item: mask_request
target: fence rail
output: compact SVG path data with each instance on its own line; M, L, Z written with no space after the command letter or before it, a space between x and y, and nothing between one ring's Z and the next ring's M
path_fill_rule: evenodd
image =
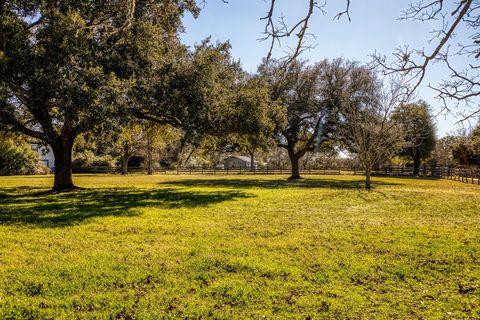
M444 179L457 181L465 183L468 183L480 185L480 169L476 168L437 168L436 175Z
M154 173L167 174L190 175L236 175L247 174L270 175L287 175L291 173L291 168L274 168L268 167L256 168L252 170L248 168L227 168L223 169L219 168L183 167L172 169L156 169ZM436 167L422 166L419 173L420 176L435 177L467 183L477 184L480 185L480 168L458 168ZM354 167L346 167L326 168L305 168L300 170L301 175L365 175L365 171ZM392 166L377 169L372 171L372 175L377 176L408 177L414 176L414 169L411 167ZM96 167L84 167L75 169L74 173L107 173L118 174L122 173L122 167L116 167L98 166ZM146 173L146 168L142 167L128 167L128 173Z
M272 175L278 174L281 175L290 174L291 170L290 168L270 168L267 167L263 168L256 168L252 170L248 168L228 168L224 169L208 168L178 168L168 172L174 172L178 174L223 174L227 175L232 174L232 175L239 174L249 174ZM340 168L314 168L301 170L301 174L318 175L338 175L342 174Z

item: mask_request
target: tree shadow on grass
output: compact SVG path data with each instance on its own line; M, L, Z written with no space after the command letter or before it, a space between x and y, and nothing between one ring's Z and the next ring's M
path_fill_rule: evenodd
M348 180L334 179L303 179L297 180L275 179L268 180L260 179L184 179L176 181L171 181L160 183L166 185L190 187L220 187L243 188L263 188L270 189L293 188L319 188L342 189L363 189L365 185L365 180L363 179ZM387 186L400 185L401 183L390 181L375 181L371 184L373 189L380 186Z
M141 214L139 209L146 208L162 208L169 209L202 207L218 203L253 196L242 192L235 191L211 192L202 192L180 191L172 189L89 189L79 192L55 194L47 193L40 189L31 188L21 188L0 188L0 225L32 225L49 228L75 225L91 218L112 216L125 217L137 216Z

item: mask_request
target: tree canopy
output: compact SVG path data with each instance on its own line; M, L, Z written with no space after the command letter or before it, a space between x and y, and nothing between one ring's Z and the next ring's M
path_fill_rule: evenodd
M329 95L325 92L328 85L326 78L330 62L326 61L311 65L305 61L297 60L286 66L280 60L269 60L259 67L259 74L269 82L271 89L271 99L284 108L286 116L285 124L278 123L276 134L278 146L287 150L292 168L291 180L300 178L299 167L299 161L307 152L312 151L327 139L328 129L328 121L331 115L332 107Z
M71 156L74 140L78 135L115 120L115 115L120 115L130 104L133 98L128 93L136 84L136 66L142 65L146 74L151 66L144 61L150 53L155 52L155 57L161 55L166 39L174 41L177 31L182 27L181 18L187 10L197 15L198 9L194 0L158 1L114 0L98 2L86 1L63 1L57 4L47 0L27 1L6 0L1 3L0 12L0 118L3 127L15 130L50 144L54 152L56 161L54 191L74 188L71 176Z
M414 162L414 175L419 175L419 172L421 161L429 157L435 146L436 136L436 130L429 107L424 101L419 101L418 103L405 104L400 105L395 109L392 117L394 121L398 122L402 130L404 137L404 141L406 142L400 152L401 155L407 157Z

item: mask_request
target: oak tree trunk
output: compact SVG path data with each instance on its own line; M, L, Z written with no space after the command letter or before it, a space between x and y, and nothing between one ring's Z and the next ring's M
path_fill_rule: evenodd
M127 142L125 142L124 145L123 149L122 166L122 175L127 175L128 173L128 169L129 153L129 147Z
M254 154L252 151L250 154L250 171L253 172L255 171L255 165Z
M415 176L419 176L420 172L421 159L419 155L415 155L414 160L414 166L413 175Z
M59 192L73 190L78 188L73 184L72 173L72 153L74 138L59 138L56 142L51 145L54 154L55 160L54 185L52 191Z
M153 175L153 149L152 144L149 140L148 142L147 147L147 174L149 175Z
M292 180L301 179L299 168L299 157L295 154L291 152L289 152L289 156L291 163L291 176L292 177L288 178Z

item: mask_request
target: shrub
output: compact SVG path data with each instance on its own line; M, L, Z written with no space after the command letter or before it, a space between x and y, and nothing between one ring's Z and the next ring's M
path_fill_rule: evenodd
M38 154L31 150L29 146L19 139L7 138L0 138L0 175L12 175L35 174L38 162Z
M74 173L81 173L86 171L84 170L93 167L106 167L110 168L114 166L114 162L111 156L107 155L103 156L96 156L92 151L87 151L82 153L75 155L72 165L72 169Z

